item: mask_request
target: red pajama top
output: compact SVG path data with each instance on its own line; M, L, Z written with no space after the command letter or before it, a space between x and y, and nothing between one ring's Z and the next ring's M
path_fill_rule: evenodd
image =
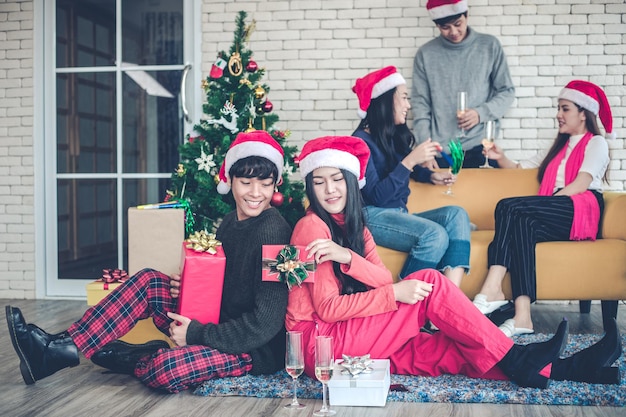
M393 281L391 273L384 265L377 254L375 243L369 231L366 227L364 231L365 249L365 258L353 252L351 265L341 265L342 271L368 286L372 290L348 295L341 295L341 284L335 275L330 261L317 265L315 276L315 285L305 283L300 287L294 287L290 292L286 318L286 326L288 330L293 329L299 322L314 321L314 312L322 320L329 323L360 317L366 317L378 314L398 310L392 285ZM292 235L291 243L295 245L307 245L315 239L331 239L331 232L327 225L314 213L308 211L305 216L297 224ZM334 215L335 219L341 226L343 222L343 215Z

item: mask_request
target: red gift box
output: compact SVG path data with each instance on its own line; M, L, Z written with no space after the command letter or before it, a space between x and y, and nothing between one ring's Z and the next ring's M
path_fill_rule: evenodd
M183 258L181 264L181 284L178 302L178 313L186 317L197 320L204 324L211 323L218 324L219 320L226 261L224 252L221 246L215 247L216 253L199 252L191 248L187 248L188 242L183 242Z
M299 286L305 282L309 283L314 282L315 268L315 261L308 259L308 253L305 246L295 245L263 245L262 250L262 280L266 281L285 282L290 289L295 285Z

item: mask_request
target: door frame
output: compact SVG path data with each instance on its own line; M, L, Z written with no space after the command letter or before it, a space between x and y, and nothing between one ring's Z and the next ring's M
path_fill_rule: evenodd
M85 285L99 277L90 277L83 280L58 278L57 229L57 207L56 184L57 180L56 159L56 57L55 15L56 1L34 0L33 9L34 26L33 31L33 107L34 111L33 124L34 205L35 243L35 298L81 299L86 297ZM202 75L201 64L201 6L202 0L183 0L184 50L184 65L191 64L185 87L185 93L191 122L184 122L184 133L191 132L202 111L202 94L197 86ZM156 174L130 174L129 177L151 178ZM116 0L118 6L116 12L119 21L121 0ZM121 77L120 62L116 65L118 77ZM118 198L118 218L120 213L122 200ZM118 220L118 231L120 233L123 222ZM118 112L121 98L118 93Z

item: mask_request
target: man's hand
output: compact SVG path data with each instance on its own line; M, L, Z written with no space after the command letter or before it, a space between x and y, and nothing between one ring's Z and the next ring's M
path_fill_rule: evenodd
M175 299L179 297L180 293L180 283L181 279L180 275L176 274L172 274L170 277L170 294L173 299Z
M167 316L173 320L169 327L170 335L170 339L178 346L187 346L186 335L188 327L191 321L191 319L181 315L171 312L167 312Z
M460 116L457 116L458 126L461 129L468 130L472 128L477 125L480 121L480 117L478 113L475 109L469 109Z

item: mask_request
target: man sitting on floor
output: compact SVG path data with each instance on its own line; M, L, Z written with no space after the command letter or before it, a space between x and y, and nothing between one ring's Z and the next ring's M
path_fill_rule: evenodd
M226 254L226 266L219 324L203 324L175 313L181 277L167 275L151 269L141 270L97 304L87 310L81 319L60 334L49 334L33 324L27 324L20 310L11 306L6 307L7 322L12 343L20 359L20 369L26 384L32 384L62 369L79 365L78 351L95 363L116 372L134 375L149 387L175 393L195 386L211 378L276 372L284 366L285 338L284 328L288 291L283 282L261 282L261 249L264 244L289 244L291 229L276 209L270 207L270 202L284 165L282 148L266 131L239 133L227 153L220 174L219 192L225 194L231 189L237 208L225 216L216 234ZM164 341L153 341L139 345L133 345L117 340L133 328L137 321L151 316L155 325L178 346L172 348Z

